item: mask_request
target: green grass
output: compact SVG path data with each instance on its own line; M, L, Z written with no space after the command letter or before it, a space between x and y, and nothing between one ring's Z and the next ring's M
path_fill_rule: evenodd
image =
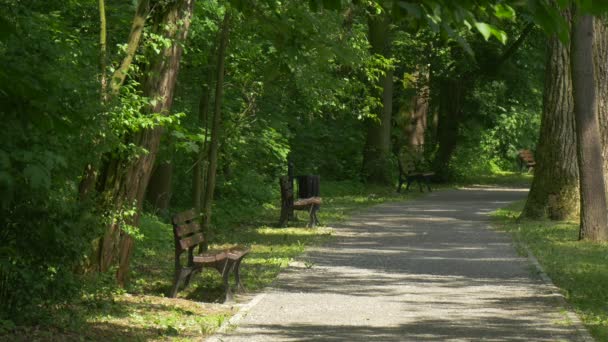
M608 244L578 241L578 224L573 222L560 223L551 221L526 221L518 222L517 218L523 207L524 202L519 202L511 206L496 212L495 217L497 225L502 229L513 234L515 240L528 246L546 272L560 289L567 300L579 315L594 337L601 341L608 341Z
M514 172L506 171L498 171L490 174L476 175L457 181L454 185L466 185L479 184L484 185L507 186L525 186L530 184L533 178L533 174L531 173Z

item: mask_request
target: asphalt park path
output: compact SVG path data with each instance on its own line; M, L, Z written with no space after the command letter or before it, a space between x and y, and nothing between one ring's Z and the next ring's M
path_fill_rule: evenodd
M527 258L518 256L508 235L491 229L488 214L512 201L523 199L527 193L525 189L469 188L436 192L414 201L383 204L367 209L334 229L335 240L327 245L310 250L299 264L284 271L272 287L244 312L234 326L210 339L217 341L509 341L586 341L589 337L579 323L570 321L553 287L543 281Z

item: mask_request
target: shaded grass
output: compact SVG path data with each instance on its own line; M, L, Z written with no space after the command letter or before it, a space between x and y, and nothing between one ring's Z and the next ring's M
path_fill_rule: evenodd
M513 234L515 240L528 246L550 277L579 315L594 337L602 341L608 341L608 275L608 244L578 241L578 223L572 222L534 221L518 221L517 217L523 208L524 202L519 202L498 211L494 215L498 227Z
M473 175L460 180L448 186L459 185L473 185L477 184L481 185L500 186L529 186L531 183L533 178L533 174L529 173L505 171L497 171L491 174Z

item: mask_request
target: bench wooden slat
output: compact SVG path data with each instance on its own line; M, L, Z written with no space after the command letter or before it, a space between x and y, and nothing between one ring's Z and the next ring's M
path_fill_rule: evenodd
M228 258L233 260L237 260L239 259L250 252L250 248L243 246L236 246L226 251L226 253Z
M176 225L180 225L188 221L190 221L196 218L198 218L198 213L193 209L192 209L176 214L173 218L173 224Z
M189 222L191 223L180 225L175 225L175 231L178 237L181 237L201 230L199 223L195 221Z
M202 233L198 233L183 239L178 240L183 251L191 247L199 244L203 242L204 241L204 237Z
M213 251L213 250L194 256L192 260L196 263L212 263L224 260L227 258L227 253L224 251Z
M321 205L322 201L320 197L310 197L312 198L298 199L298 200L294 202L294 206L307 206L313 204Z

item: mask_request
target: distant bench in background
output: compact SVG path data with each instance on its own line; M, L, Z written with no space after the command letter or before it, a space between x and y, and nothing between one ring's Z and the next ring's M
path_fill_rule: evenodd
M281 194L281 212L278 226L282 227L286 225L288 221L294 217L293 210L299 210L308 211L309 215L309 220L308 227L315 227L319 222L316 214L319 210L322 202L319 191L320 177L315 175L310 176L297 176L298 182L298 199L294 200L293 180L288 176L283 176L279 179Z
M535 166L536 164L534 157L533 152L527 149L523 149L518 152L520 167L522 171L525 167L529 173Z

